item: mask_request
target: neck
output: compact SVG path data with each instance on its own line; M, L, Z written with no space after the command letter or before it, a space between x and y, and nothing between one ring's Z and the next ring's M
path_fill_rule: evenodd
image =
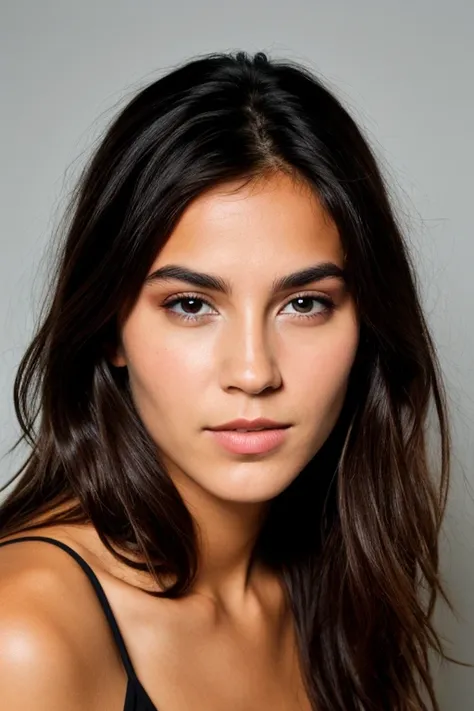
M253 561L252 552L268 510L269 502L252 502L244 503L220 500L214 497L186 477L173 478L178 489L196 524L198 539L198 573L190 594L212 601L219 610L234 613L244 610L260 598L263 587L274 584L275 576L258 561ZM117 561L110 552L102 551L102 546L97 539L97 533L89 529L89 525L67 526L80 532L80 539L111 572L117 568ZM118 577L145 588L155 589L155 583L149 584L148 575L126 568L122 573L119 565ZM63 509L59 507L54 509L55 514Z
M184 501L195 521L198 533L199 567L192 593L210 598L219 606L226 609L240 609L255 596L260 580L267 575L260 563L252 560L252 552L265 518L268 508L268 502L252 502L244 503L220 500L214 497L187 479L181 479L176 484Z

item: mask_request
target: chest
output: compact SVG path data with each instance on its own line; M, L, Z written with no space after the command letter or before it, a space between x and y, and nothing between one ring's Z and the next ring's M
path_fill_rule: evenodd
M139 645L133 642L133 655L140 673L140 680L159 711L221 711L226 708L236 711L312 711L304 689L294 631L290 623L275 627L267 624L256 625L243 631L224 626L211 631L189 621L181 625L167 625L141 632Z

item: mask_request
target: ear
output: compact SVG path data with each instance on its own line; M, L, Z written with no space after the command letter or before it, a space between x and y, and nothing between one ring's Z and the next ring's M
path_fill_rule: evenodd
M105 352L107 360L115 367L119 368L127 366L127 361L123 349L121 345L114 345L110 343L105 343Z

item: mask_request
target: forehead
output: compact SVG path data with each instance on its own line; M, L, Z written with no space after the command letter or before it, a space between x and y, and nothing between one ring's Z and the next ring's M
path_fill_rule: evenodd
M342 262L342 246L336 225L324 208L315 192L307 185L284 174L280 173L242 186L242 181L215 187L196 198L186 209L154 262L153 269L167 263L184 262L190 266L206 268L212 263L215 268L228 269L251 263L256 266L279 269L279 264L287 270L293 265L298 268L308 260L329 259Z

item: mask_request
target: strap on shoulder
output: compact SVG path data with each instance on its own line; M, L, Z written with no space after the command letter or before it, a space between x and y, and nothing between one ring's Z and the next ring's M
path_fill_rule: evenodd
M61 548L76 560L76 562L80 565L92 584L110 626L128 677L138 681L120 629L116 620L109 602L101 585L95 573L89 565L76 551L66 544L56 539L45 536L24 536L24 537L12 539L8 541L0 542L0 547L6 545L23 541L45 541L55 545Z

